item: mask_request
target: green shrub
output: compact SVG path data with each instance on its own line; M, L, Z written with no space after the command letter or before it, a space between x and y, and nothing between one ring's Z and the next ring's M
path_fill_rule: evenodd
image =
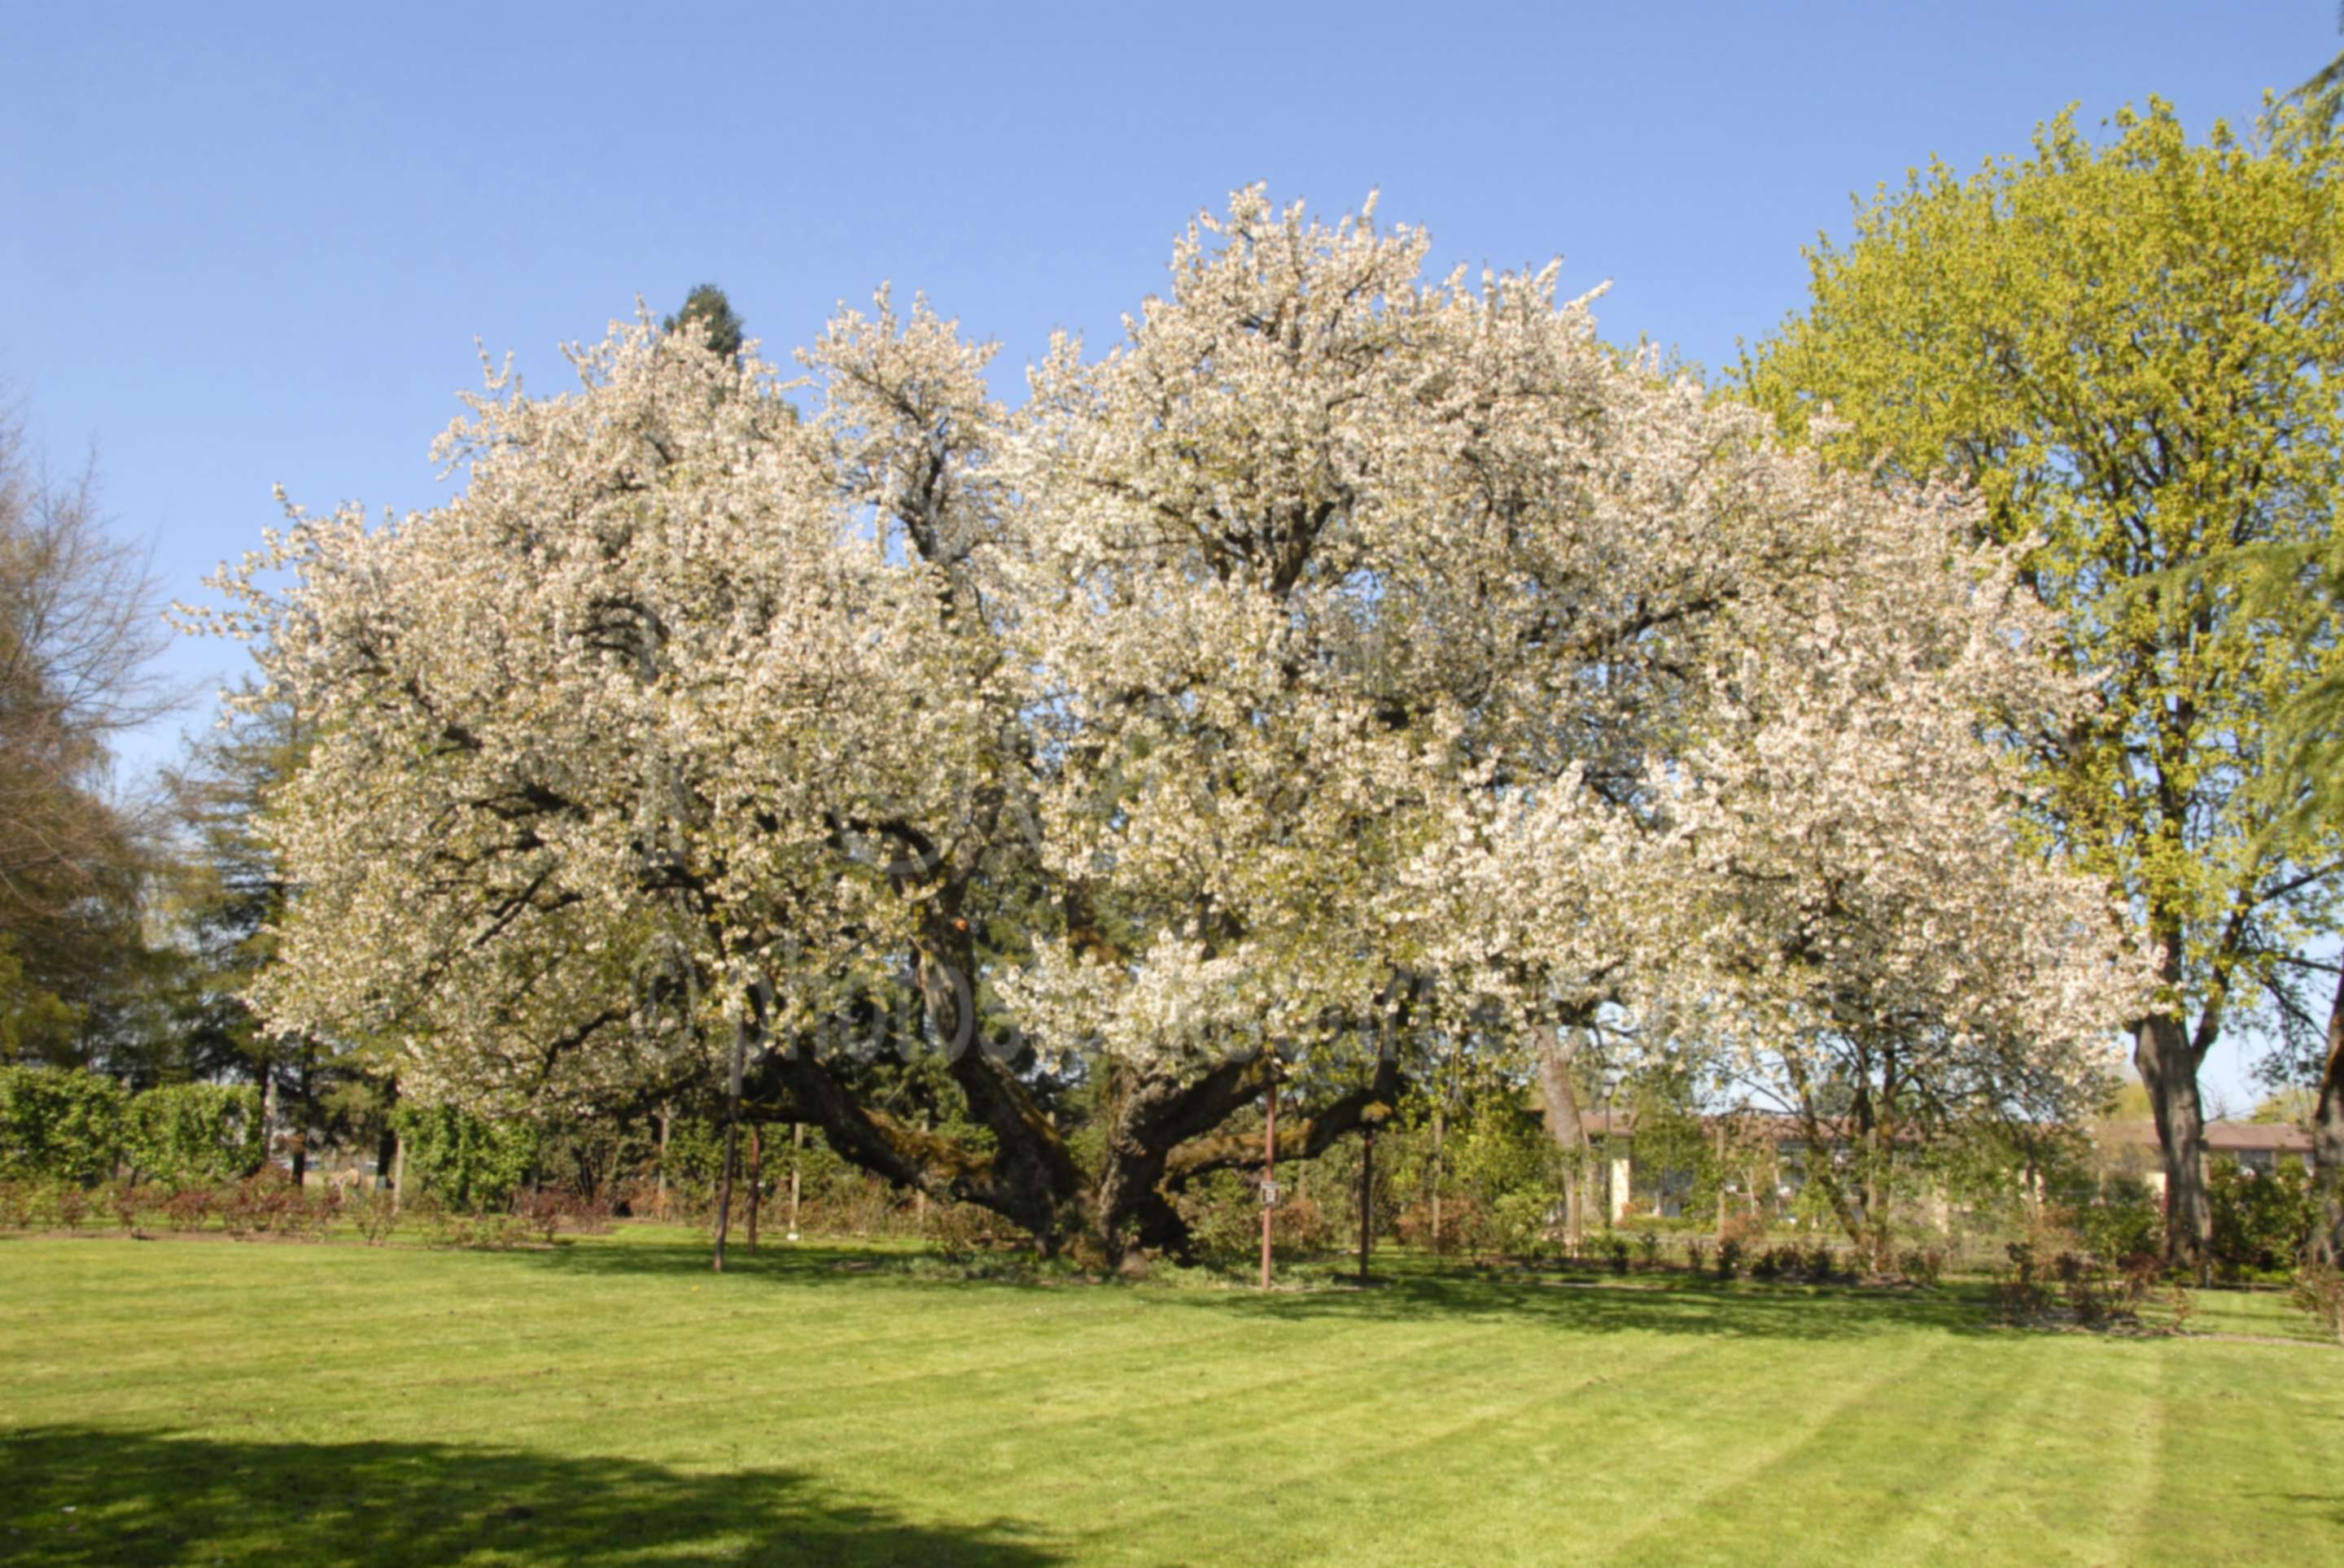
M1261 1218L1258 1188L1238 1171L1222 1171L1180 1192L1177 1208L1190 1228L1191 1243L1200 1260L1223 1268L1236 1267L1258 1255ZM1316 1201L1288 1187L1273 1211L1273 1240L1281 1255L1308 1256L1326 1251L1334 1236L1333 1223Z
M491 1213L507 1210L534 1168L540 1149L540 1131L534 1123L520 1120L490 1121L452 1106L408 1105L394 1112L394 1123L405 1143L408 1179L418 1192L429 1194L447 1208L464 1212Z
M1899 1271L1905 1279L1915 1284L1935 1288L1940 1282L1945 1259L1943 1249L1932 1248L1906 1250L1898 1259Z
M32 1067L0 1067L0 1178L76 1182L92 1185L112 1175L121 1146L126 1094L115 1081L86 1071Z
M1492 1095L1475 1115L1452 1131L1448 1152L1458 1191L1475 1200L1469 1221L1460 1216L1460 1242L1472 1252L1482 1257L1521 1256L1537 1252L1545 1243L1551 1218L1565 1200L1559 1154L1533 1120L1518 1112L1510 1095Z
M2087 1247L2101 1259L2115 1265L2129 1256L2163 1251L2163 1208L2144 1182L2134 1180L2122 1180L2110 1182L2106 1193L2076 1208L2075 1227Z
M123 1152L134 1171L174 1189L237 1181L258 1170L267 1158L262 1092L257 1086L192 1083L152 1090L129 1099L123 1124Z
M1432 1227L1432 1206L1429 1200L1420 1200L1407 1205L1397 1219L1396 1231L1402 1243L1450 1257L1461 1250L1480 1221L1480 1206L1471 1198L1463 1194L1443 1195L1440 1228L1436 1235Z
M2241 1170L2233 1161L2217 1161L2209 1171L2208 1186L2212 1215L2214 1265L2223 1278L2236 1280L2252 1272L2272 1273L2290 1270L2305 1250L2317 1217L2307 1173L2294 1164L2266 1174Z

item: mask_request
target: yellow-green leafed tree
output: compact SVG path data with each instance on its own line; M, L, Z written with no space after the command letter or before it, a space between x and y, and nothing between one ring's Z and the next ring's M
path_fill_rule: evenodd
M1995 162L1965 178L1939 162L1858 207L1852 241L1812 250L1812 303L1741 363L1736 389L1773 413L1787 433L1894 483L1945 477L1975 486L1996 538L2026 545L2023 576L2065 627L2055 658L2098 689L2096 712L2016 737L2036 759L2049 837L2119 891L2163 986L2131 1033L2159 1129L2171 1204L2168 1245L2177 1256L2201 1257L2209 1234L2198 1070L2222 1031L2285 977L2277 966L2335 921L2341 892L2336 833L2276 834L2287 791L2257 787L2273 765L2269 715L2344 664L2319 597L2258 598L2249 610L2219 565L2243 548L2326 541L2344 467L2344 148L2337 138L2288 136L2286 109L2248 140L2220 127L2194 145L2168 105L2155 99L2095 142L2065 114L2038 130L2031 156Z

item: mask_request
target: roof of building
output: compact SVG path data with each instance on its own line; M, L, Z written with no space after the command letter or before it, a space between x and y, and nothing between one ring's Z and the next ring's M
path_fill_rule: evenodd
M2293 1123L2228 1121L2213 1121L2204 1124L2205 1141L2209 1152L2230 1153L2255 1151L2309 1153L2312 1146L2309 1131ZM2155 1146L2159 1142L2154 1122L2149 1121L2103 1123L2096 1131L2103 1141Z
M2312 1146L2309 1131L2293 1123L2213 1120L2205 1124L2206 1147L2214 1154L2260 1152L2309 1154ZM1745 1111L1723 1118L1702 1117L1702 1130L1714 1132L1723 1119L1732 1138L1783 1143L1804 1141L1806 1134L1801 1119L1785 1113ZM2158 1140L2154 1123L2148 1121L2098 1122L2092 1131L2101 1143L2157 1147ZM1630 1111L1584 1112L1581 1121L1591 1139L1602 1139L1615 1132L1623 1137L1633 1137L1635 1118ZM1819 1127L1827 1138L1844 1139L1854 1131L1841 1118L1824 1118ZM1542 1114L1543 1105L1533 1090L1530 1109Z

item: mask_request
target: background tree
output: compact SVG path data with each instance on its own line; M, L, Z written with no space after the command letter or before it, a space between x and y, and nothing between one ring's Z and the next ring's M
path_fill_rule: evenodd
M2301 1109L2313 1138L2314 1196L2319 1217L2310 1249L2316 1261L2344 1263L2344 953L2330 953L2325 960L2309 954L2284 955L2261 976L2278 1017L2280 1046L2262 1064L2262 1076ZM2267 831L2280 853L2308 857L2330 852L2344 824L2344 670L2332 662L2278 708L2270 722L2274 765L2256 784L2256 797L2271 818ZM2344 630L2344 537L2331 529L2323 539L2268 541L2240 548L2208 565L2205 573L2238 594L2243 609L2295 627L2298 642L2309 651L2334 644Z
M2118 892L2158 970L2157 999L2130 1026L2161 1137L2176 1252L2199 1257L2209 1238L2198 1071L2214 1044L2285 956L2334 923L2338 852L2332 834L2287 839L2270 831L2283 809L2254 785L2275 767L2269 716L2336 669L2336 647L2304 598L2248 614L2237 589L2196 570L2242 546L2326 538L2344 457L2337 379L2344 370L2344 300L2339 295L2339 155L2334 141L2239 143L2225 128L2194 146L2167 105L2153 100L2146 115L2120 114L2109 142L2096 146L2065 115L2039 131L2032 157L1992 164L1965 181L1939 163L1858 210L1853 241L1812 252L1812 306L1741 366L1739 389L1834 457L1895 483L1944 474L1976 488L1988 536L2022 550L2022 579L2062 620L2053 661L2097 685L2097 709L2016 737L2034 761L2049 836Z
M150 806L114 788L111 744L177 706L177 697L152 667L167 635L145 551L106 532L89 469L67 482L50 478L13 417L0 419L0 1028L24 1055L86 1063L123 1055L140 1032L138 1016L153 968L140 921L157 822Z
M704 331L710 350L729 359L739 356L745 337L744 323L734 311L724 291L715 284L703 282L692 288L681 308L662 320L662 330L672 333L687 323Z
M182 838L170 879L176 965L170 1022L182 1070L195 1078L244 1077L262 1086L271 1134L290 1131L290 1162L297 1175L307 1170L308 1133L334 1131L345 1139L383 1133L389 1124L379 1113L389 1082L367 1073L363 1050L332 1050L318 1036L270 1030L245 998L277 957L280 933L288 920L291 890L266 825L275 794L298 771L313 737L289 701L267 699L248 681L229 700L215 730L188 743L186 759L163 776Z
M2334 135L2344 117L2344 51L2287 95L2281 109L2299 112L2280 116L2276 133L2282 143L2300 143ZM2339 5L2339 26L2344 26L2344 5Z

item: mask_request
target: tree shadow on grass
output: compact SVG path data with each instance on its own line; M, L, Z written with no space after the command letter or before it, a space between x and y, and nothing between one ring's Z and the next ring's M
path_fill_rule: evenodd
M1237 1281L1221 1289L1209 1284L956 1277L951 1264L914 1252L834 1243L799 1243L731 1252L727 1279L742 1288L857 1288L914 1294L1002 1290L1043 1292L1139 1291L1153 1303L1245 1319L1417 1322L1431 1320L1534 1322L1573 1333L1633 1332L1826 1341L1921 1331L1968 1334L1997 1333L1983 1287L1953 1286L1929 1291L1712 1281L1676 1273L1615 1276L1565 1270L1481 1270L1412 1261L1366 1290L1336 1284L1260 1292ZM570 1272L708 1278L708 1248L688 1236L603 1239L514 1257L532 1265Z
M310 1443L227 1442L149 1432L49 1426L0 1433L0 1561L57 1565L273 1562L396 1565L477 1562L662 1564L724 1560L761 1563L931 1563L1015 1568L1058 1560L1020 1539L1021 1528L1005 1521L971 1528L914 1524L785 1471L695 1475L623 1459L561 1457L509 1450L422 1442Z

